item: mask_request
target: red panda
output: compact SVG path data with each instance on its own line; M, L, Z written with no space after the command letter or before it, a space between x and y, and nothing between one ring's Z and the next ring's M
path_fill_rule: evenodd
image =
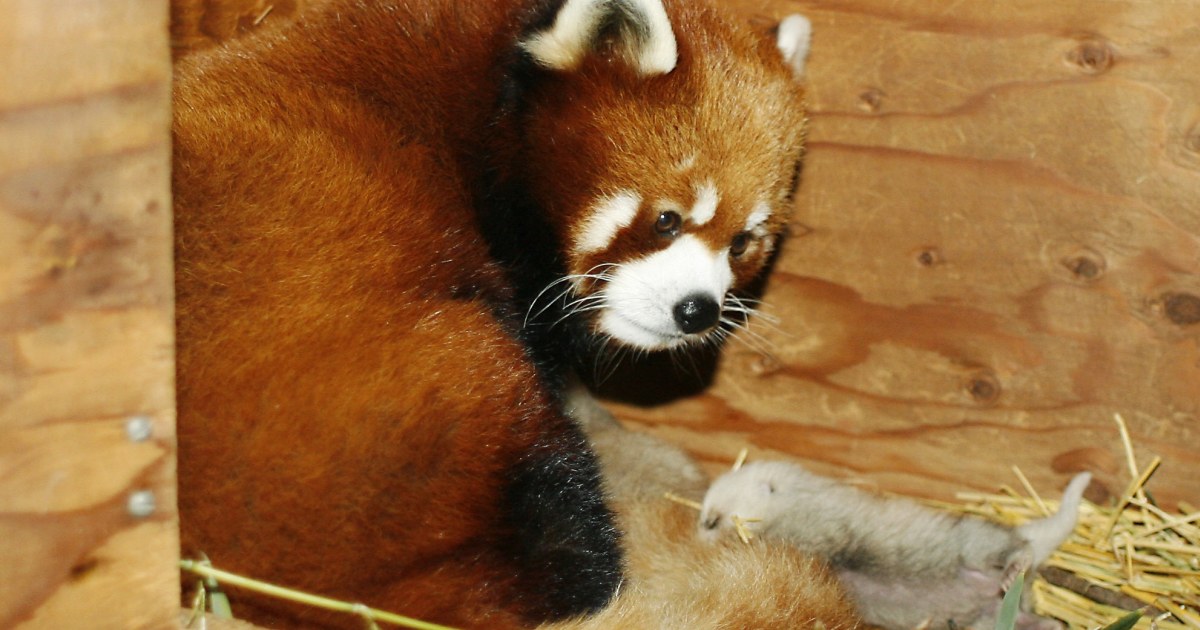
M802 68L807 49L808 21L793 15L772 33L760 33L704 3L687 0L505 0L492 2L327 0L286 26L181 58L176 67L174 139L180 519L184 554L205 554L218 566L273 582L455 626L513 628L596 611L608 604L622 579L622 547L586 437L564 412L566 383L600 352L689 348L721 337L747 311L735 294L761 273L782 232L804 143ZM260 624L292 628L356 623L238 593L235 613Z

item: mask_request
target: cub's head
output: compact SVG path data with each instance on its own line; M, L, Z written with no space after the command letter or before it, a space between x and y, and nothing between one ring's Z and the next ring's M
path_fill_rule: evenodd
M783 231L798 174L805 138L804 91L800 82L809 36L808 20L792 15L770 32L759 32L703 3L692 0L569 0L527 33L520 45L536 72L520 112L522 170L535 204L546 212L568 275L542 299L567 291L568 308L586 316L593 331L635 349L658 350L703 341L746 312L746 305L735 296L763 270Z
M802 516L786 516L788 499L782 498L789 488L811 486L806 471L783 461L763 461L746 464L715 479L704 497L698 521L698 533L702 539L712 541L735 533L740 536L750 536L769 530L779 518L802 518Z

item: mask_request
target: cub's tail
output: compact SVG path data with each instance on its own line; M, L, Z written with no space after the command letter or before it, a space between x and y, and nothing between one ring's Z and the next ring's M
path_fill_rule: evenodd
M1058 511L1051 516L1027 523L1017 528L1016 534L1028 542L1032 555L1033 567L1042 564L1071 534L1076 524L1082 495L1092 478L1091 472L1084 472L1075 476L1064 491Z

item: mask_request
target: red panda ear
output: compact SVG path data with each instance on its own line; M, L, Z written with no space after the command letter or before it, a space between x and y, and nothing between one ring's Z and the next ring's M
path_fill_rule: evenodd
M793 14L784 18L778 26L776 44L786 63L792 68L794 75L799 78L804 76L805 64L811 43L811 35L812 29L810 21L802 15Z
M548 28L534 33L520 43L538 64L554 70L569 71L576 69L591 51L596 49L611 24L617 26L611 44L616 52L641 75L648 76L669 73L677 64L677 45L670 21L660 0L566 0Z

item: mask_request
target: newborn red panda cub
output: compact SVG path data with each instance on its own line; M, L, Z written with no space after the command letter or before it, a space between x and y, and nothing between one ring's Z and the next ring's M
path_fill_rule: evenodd
M600 610L622 581L621 545L587 440L563 411L570 372L603 349L666 350L699 345L720 335L741 308L732 296L762 271L783 230L805 137L800 76L808 45L808 21L794 15L769 33L753 30L706 3L689 0L388 0L376 2L331 0L315 4L288 26L185 57L177 65L174 103L180 513L184 555L205 554L219 567L284 585L446 624L493 628L518 627ZM234 613L257 623L292 628L360 623L238 592L233 596Z
M700 536L713 541L740 529L740 535L761 534L764 538L785 541L828 562L867 624L886 630L935 629L987 629L995 627L1003 595L1020 573L1040 566L1074 531L1082 496L1091 479L1091 473L1076 474L1064 492L1058 512L1013 528L979 518L952 514L921 505L912 499L877 495L813 473L788 461L762 461L746 465L718 477L705 494L698 522ZM1022 610L1014 622L1018 630L1062 630L1058 621Z

